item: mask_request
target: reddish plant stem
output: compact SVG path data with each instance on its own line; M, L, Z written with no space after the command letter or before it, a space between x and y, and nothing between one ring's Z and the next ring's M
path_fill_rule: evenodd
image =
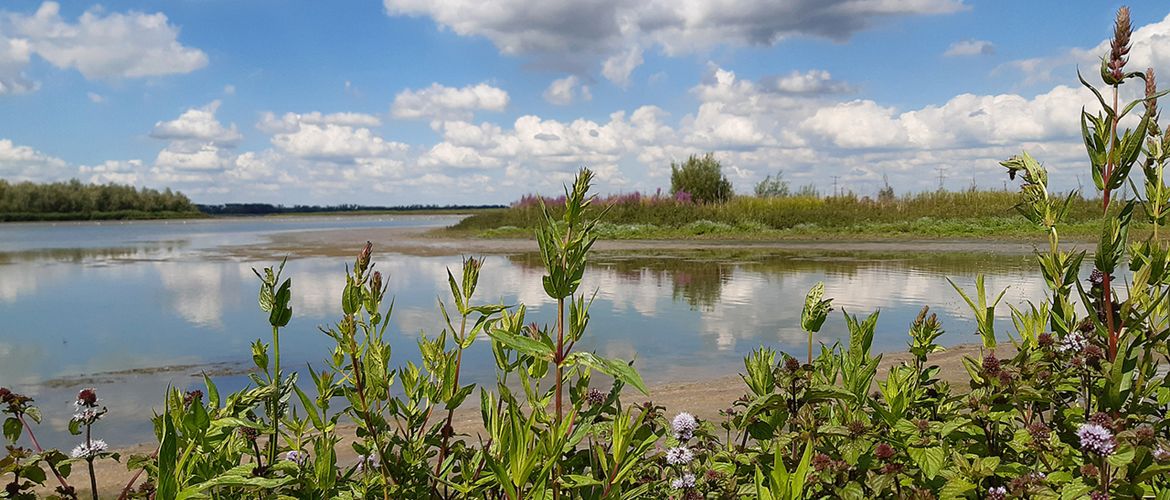
M28 434L37 452L43 454L44 451L36 438L32 429L26 422L22 413L17 413L16 416ZM54 475L58 480L63 488L67 489L71 488L65 480L60 474L54 465L50 464L50 468Z
M1107 216L1110 200L1110 190L1109 185L1114 171L1117 152L1117 140L1116 136L1119 118L1116 112L1118 105L1118 87L1113 85L1113 106L1114 110L1110 133L1110 147L1104 174L1103 214ZM1108 361L1113 362L1116 358L1118 339L1118 333L1114 323L1110 273L1103 273L1103 301L1105 310L1108 339Z
M131 478L121 492L117 500L125 500L128 496L134 484L145 470L144 468L140 468ZM157 448L150 456L151 459L157 459L158 450Z

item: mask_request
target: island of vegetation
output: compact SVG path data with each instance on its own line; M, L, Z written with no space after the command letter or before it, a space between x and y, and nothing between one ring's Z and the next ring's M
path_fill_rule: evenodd
M736 195L722 171L722 164L710 153L672 165L670 192L616 194L599 199L591 211L607 211L605 221L597 225L600 239L709 239L746 240L880 238L959 238L1036 239L1032 223L1016 209L1020 202L1018 192L1007 190L939 190L898 196L887 183L872 198L849 191L823 195L812 184L793 189L779 171L757 184L752 195ZM464 219L444 232L454 235L490 238L528 238L542 221L541 200L556 213L564 198L526 195L506 208L481 212ZM1085 198L1075 193L1053 193L1068 201L1064 234L1074 240L1092 239L1102 223L1101 200ZM1149 224L1134 224L1137 235L1150 231Z

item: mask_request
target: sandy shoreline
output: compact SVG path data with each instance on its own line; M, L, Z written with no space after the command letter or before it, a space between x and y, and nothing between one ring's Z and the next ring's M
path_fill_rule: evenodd
M288 232L266 235L263 243L219 248L216 253L226 256L249 259L278 259L287 255L294 257L317 257L350 256L367 240L373 242L376 251L421 256L524 253L539 251L534 239L502 239L449 237L430 228L375 228L356 230L319 230ZM796 252L813 251L892 253L906 252L927 253L979 253L1017 255L1033 253L1041 242L1027 242L962 239L940 240L874 240L868 241L836 240L746 241L697 239L693 240L600 240L593 246L596 251L765 250ZM1079 242L1064 245L1065 250L1091 250L1096 247L1091 243Z

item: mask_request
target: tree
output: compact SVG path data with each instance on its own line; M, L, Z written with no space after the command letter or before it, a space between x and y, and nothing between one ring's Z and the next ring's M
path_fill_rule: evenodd
M888 182L888 177L883 173L883 182L884 186L879 190L877 196L879 203L886 204L894 202L896 197L894 190Z
M787 181L783 180L782 176L783 172L778 170L774 178L771 174L755 186L755 193L757 197L765 198L780 197L787 197L791 195L790 187Z
M721 163L715 159L712 153L701 156L692 155L681 165L671 162L671 194L675 195L680 192L685 192L691 195L695 201L706 203L722 203L730 199L733 194L732 185L721 172Z

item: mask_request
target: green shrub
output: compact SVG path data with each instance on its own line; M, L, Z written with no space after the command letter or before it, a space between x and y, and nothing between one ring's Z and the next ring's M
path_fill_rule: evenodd
M732 185L723 174L721 168L721 163L715 159L713 154L708 154L701 156L691 155L682 165L671 162L671 193L677 197L680 193L685 193L691 196L696 202L705 203L723 203L730 199L733 194Z

